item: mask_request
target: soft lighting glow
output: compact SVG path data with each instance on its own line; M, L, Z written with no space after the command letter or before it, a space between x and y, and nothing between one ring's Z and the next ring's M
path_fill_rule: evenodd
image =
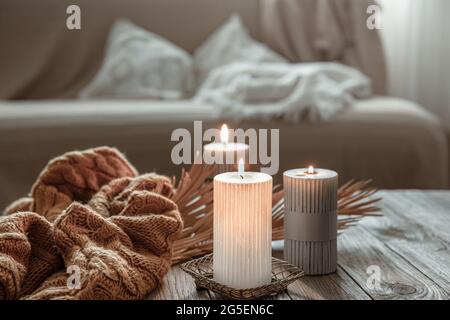
M238 175L242 177L240 178L243 178L244 172L244 162L243 158L240 158L238 164Z
M309 174L314 174L315 173L314 168L313 166L309 166L307 172Z
M228 143L229 135L228 128L226 124L223 124L221 130L221 142L224 143Z
M216 175L214 179L213 198L214 225L213 276L216 282L239 289L255 288L271 283L271 250L272 230L271 226L272 216L272 177L262 172L247 173L244 178L239 178L236 171Z

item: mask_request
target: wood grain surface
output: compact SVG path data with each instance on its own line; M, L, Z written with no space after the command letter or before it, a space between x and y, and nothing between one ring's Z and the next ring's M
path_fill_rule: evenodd
M270 299L318 300L323 299L450 299L450 191L399 191L380 191L379 195L384 198L380 204L384 216L366 218L356 226L346 231L338 238L338 269L336 273L324 276L314 276L304 277L290 285L287 291ZM196 290L194 280L175 265L165 278L161 286L149 295L148 299L222 299L223 297L206 290ZM273 256L282 257L282 248L279 243L274 247ZM374 281L374 269L379 276L380 281Z

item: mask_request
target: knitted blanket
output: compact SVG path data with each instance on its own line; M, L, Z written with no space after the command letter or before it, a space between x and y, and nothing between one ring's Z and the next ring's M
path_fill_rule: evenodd
M182 228L182 221L176 204L170 199L173 193L173 185L167 177L151 174L140 175L117 149L102 147L81 152L68 153L51 161L43 171L33 186L29 197L23 198L11 204L5 211L5 217L0 217L0 299L142 299L159 284L171 266L172 244Z

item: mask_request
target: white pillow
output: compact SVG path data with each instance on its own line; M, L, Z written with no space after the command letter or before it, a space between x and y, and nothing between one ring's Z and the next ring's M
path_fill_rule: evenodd
M207 38L205 42L198 48L194 54L194 59L195 71L198 78L198 82L202 83L210 72L215 68L234 62L264 62L285 63L288 61L265 45L251 38L239 15L233 14L227 22Z
M94 78L80 93L80 98L145 98L168 99L178 99L188 96L193 92L195 83L192 58L188 53L161 37L137 26L127 20L118 20L114 24L110 33L105 56L102 67Z

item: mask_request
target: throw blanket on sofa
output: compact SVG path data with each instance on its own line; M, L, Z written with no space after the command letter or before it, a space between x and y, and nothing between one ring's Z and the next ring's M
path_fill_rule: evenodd
M0 299L141 299L157 286L170 268L173 241L182 228L181 217L176 204L170 199L173 192L172 182L166 177L150 174L138 176L137 172L117 150L105 147L79 152L68 153L51 161L34 184L30 197L19 199L5 210L6 217L0 217Z
M371 83L368 77L357 70L337 63L317 63L295 64L271 63L235 63L214 69L199 90L195 98L197 102L214 104L221 108L225 117L231 117L239 119L246 119L254 117L263 118L279 117L291 122L295 122L305 118L314 121L328 120L336 113L352 103L354 97L363 98L369 97L371 93Z
M273 49L293 62L336 61L363 71L373 82L373 91L380 96L386 93L386 62L380 34L376 29L372 30L367 27L367 21L370 15L366 11L373 5L379 5L378 1L373 0L260 0L261 30L263 41Z

